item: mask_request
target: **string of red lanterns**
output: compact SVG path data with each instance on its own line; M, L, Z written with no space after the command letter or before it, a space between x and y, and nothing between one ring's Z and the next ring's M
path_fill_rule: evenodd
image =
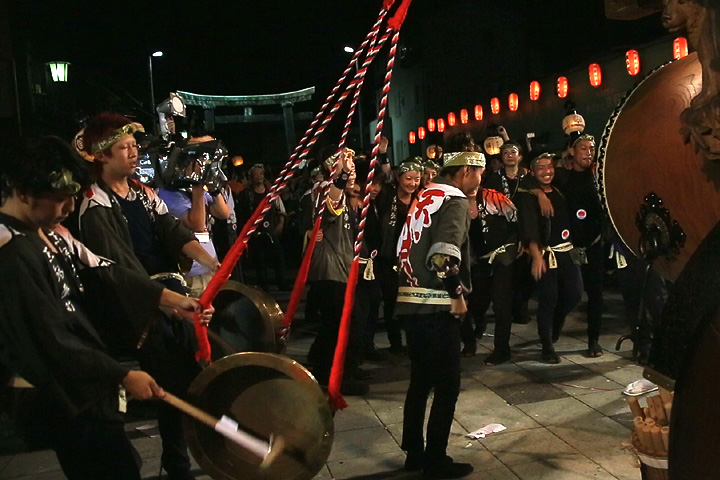
M640 54L637 50L631 49L626 52L626 67L629 75L634 76L638 75L641 70ZM689 55L688 40L684 37L677 37L673 43L673 59L680 59ZM598 63L589 64L588 71L590 83L595 88L602 86L602 69ZM557 82L557 97L566 98L569 93L569 82L566 76L559 76ZM434 132L436 127L441 134L445 131L445 121L443 118L427 120L427 131ZM539 81L531 81L530 86L530 100L536 101L540 98L541 88ZM511 93L508 98L509 110L513 112L519 110L519 96L515 93ZM417 136L414 131L408 133L408 141L414 145L416 138L424 139L426 135L425 127L419 127ZM500 113L500 99L494 96L491 100L491 112L496 115ZM475 105L474 110L474 119L482 122L484 114L482 105ZM447 126L454 127L457 121L455 113L450 111L447 118ZM460 120L461 124L467 124L469 120L467 109L460 109Z

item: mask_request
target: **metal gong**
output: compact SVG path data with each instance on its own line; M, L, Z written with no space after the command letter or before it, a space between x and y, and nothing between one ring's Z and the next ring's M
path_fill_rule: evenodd
M330 453L334 437L332 412L325 396L313 376L301 365L289 358L274 354L249 352L231 355L215 362L198 376L189 388L188 401L208 413L217 417L226 416L236 421L239 428L267 441L271 436L284 438L285 446L279 457L266 469L259 468L261 460L226 439L212 429L188 417L183 418L184 431L191 453L201 467L216 480L301 480L313 478L325 464Z
M277 338L282 325L283 313L276 301L268 294L261 289L230 280L223 285L212 303L216 310L209 328L231 346L235 352L263 352L282 353L284 345L278 343ZM218 356L214 355L214 359L222 358L223 354Z
M614 227L621 239L632 252L638 255L642 247L640 228L656 231L656 241L668 241L670 254L661 256L654 261L653 268L665 278L674 281L703 240L720 218L720 164L705 161L684 138L681 114L702 88L701 66L696 54L658 68L632 89L616 108L605 129L599 151L601 197ZM653 208L647 202L656 198L662 216L643 216L640 210ZM673 237L673 231L682 232Z

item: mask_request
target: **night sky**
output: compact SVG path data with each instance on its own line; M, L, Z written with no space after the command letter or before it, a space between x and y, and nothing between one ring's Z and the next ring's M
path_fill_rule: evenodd
M153 61L156 99L163 99L169 91L182 90L206 94L234 95L272 93L299 89L314 85L323 99L347 63L348 55L341 50L344 45L358 46L377 16L382 0L315 0L211 1L97 2L25 0L11 3L15 13L14 26L36 32L36 41L47 56L70 60L74 66L99 75L101 81L115 84L145 103L149 94L147 72L148 54L161 49L165 55ZM403 42L411 46L418 60L431 63L450 58L471 63L486 62L478 57L491 54L496 65L518 64L520 68L551 70L580 61L586 56L612 48L614 43L649 40L663 33L656 17L637 22L610 22L603 17L603 0L413 0L403 32ZM537 51L529 59L524 45L532 47ZM521 43L510 37L519 34L525 38ZM493 78L493 70L489 67L484 77Z

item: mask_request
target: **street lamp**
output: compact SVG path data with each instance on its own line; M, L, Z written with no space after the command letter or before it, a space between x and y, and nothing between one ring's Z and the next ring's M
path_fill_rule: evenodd
M150 104L151 111L154 111L155 107L154 86L152 64L153 57L159 57L163 56L163 51L156 51L149 56L149 76L150 84L151 106Z
M356 51L350 46L344 46L343 50L347 53L353 53Z
M53 82L67 82L68 76L68 69L70 62L60 61L47 62L50 69Z

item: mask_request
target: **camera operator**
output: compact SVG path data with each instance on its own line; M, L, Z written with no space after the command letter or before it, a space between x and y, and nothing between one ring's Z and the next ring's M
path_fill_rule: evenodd
M219 267L217 256L210 234L213 217L225 221L230 217L230 210L221 192L221 187L213 183L209 186L200 181L194 181L189 188L182 188L181 184L170 184L158 190L158 195L166 204L170 213L180 220L182 224L194 232L203 249L215 260L213 265L203 264L195 261L186 276L192 296L199 297L207 286L213 274ZM189 178L200 178L203 173L203 166L198 158L181 153L184 158L180 162L184 175ZM196 128L188 142L189 146L215 140L202 128Z

